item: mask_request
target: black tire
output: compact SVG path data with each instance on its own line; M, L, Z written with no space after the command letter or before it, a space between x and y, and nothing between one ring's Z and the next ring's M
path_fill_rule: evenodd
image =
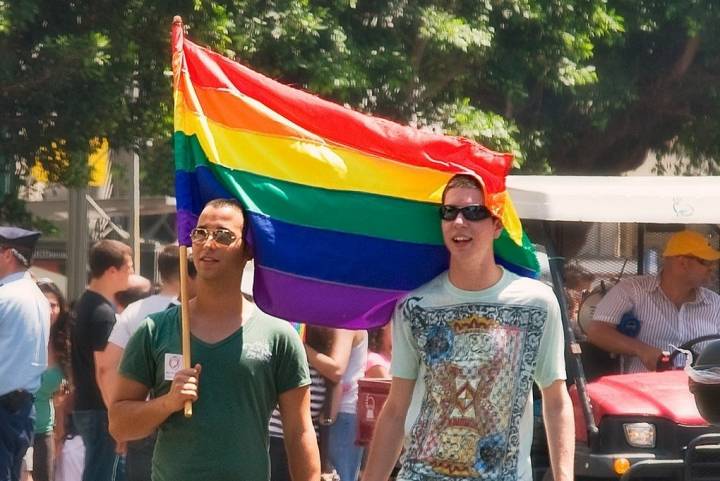
M614 481L611 479L588 477L576 476L574 481ZM554 477L553 477L551 469L548 469L543 476L542 481L554 481Z

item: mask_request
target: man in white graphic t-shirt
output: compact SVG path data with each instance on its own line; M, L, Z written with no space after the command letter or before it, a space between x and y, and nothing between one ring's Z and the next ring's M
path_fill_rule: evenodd
M573 479L574 429L572 408L565 384L564 345L559 306L551 289L540 282L513 274L494 263L493 241L502 233L502 223L486 208L481 182L469 175L456 175L446 185L440 212L444 242L450 254L450 269L404 297L397 305L393 318L393 355L391 367L392 383L389 395L377 422L364 479L370 481L387 480L405 439L405 449L397 479L403 481L444 480L532 480L530 447L532 440L533 413L532 384L537 382L542 392L543 412L554 479L569 481Z

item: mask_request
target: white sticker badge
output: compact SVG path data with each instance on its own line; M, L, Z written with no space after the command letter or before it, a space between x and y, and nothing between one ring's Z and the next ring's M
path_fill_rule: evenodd
M164 366L164 379L170 381L174 379L175 375L178 371L182 369L183 363L183 356L180 354L165 353Z

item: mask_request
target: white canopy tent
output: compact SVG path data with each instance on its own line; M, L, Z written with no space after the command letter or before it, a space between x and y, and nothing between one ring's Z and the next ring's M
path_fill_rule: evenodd
M720 224L720 176L696 177L632 176L625 177L591 176L528 176L512 175L507 177L507 186L520 219L530 219L591 222L669 223L689 224Z

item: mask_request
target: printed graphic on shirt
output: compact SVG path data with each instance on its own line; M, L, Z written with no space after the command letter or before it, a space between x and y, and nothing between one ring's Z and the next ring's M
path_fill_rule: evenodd
M246 358L251 360L262 361L268 361L272 358L272 353L267 343L257 342L251 342L243 345L243 353Z
M407 449L399 478L414 481L442 478L509 481L517 478L520 422L532 383L537 354L547 313L537 306L515 306L488 304L466 304L426 309L420 305L421 298L409 298L402 307L404 317L408 321L426 368L425 383L426 389L419 416L410 434L410 445Z
M168 381L172 381L175 377L176 373L182 369L183 361L183 357L181 354L165 353L164 358L164 380Z

